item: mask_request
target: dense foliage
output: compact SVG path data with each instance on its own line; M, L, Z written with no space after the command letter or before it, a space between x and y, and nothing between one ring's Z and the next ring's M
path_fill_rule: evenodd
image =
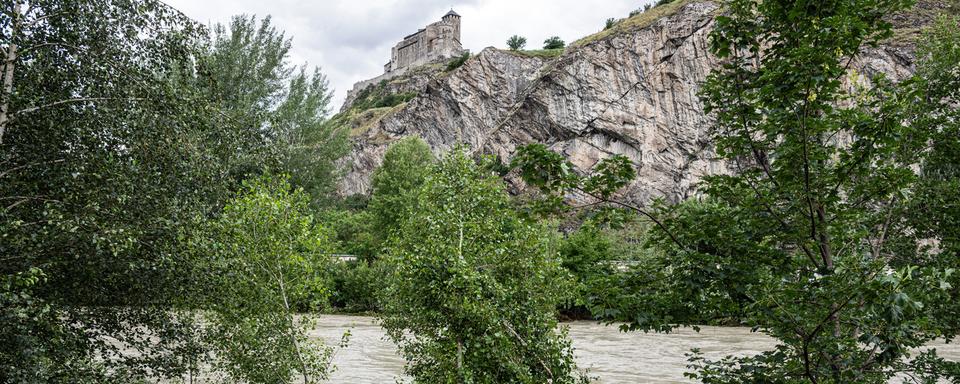
M0 212L0 274L3 280L0 335L0 382L125 382L151 368L156 375L177 375L179 366L175 343L188 326L168 312L179 278L171 266L179 261L174 246L177 234L191 217L208 212L212 204L228 196L233 180L225 177L242 161L235 151L219 151L225 146L247 149L251 158L260 154L250 142L255 135L242 127L217 127L217 120L208 116L202 93L180 87L178 78L188 70L204 36L198 25L156 1L14 1L2 3L4 40L4 87L0 93L2 141L0 153L0 200L3 206ZM107 337L142 351L141 357L125 356ZM158 343L151 343L144 329L175 335Z
M331 241L329 232L315 222L309 210L309 196L301 189L293 190L285 179L265 176L247 183L243 192L227 204L217 219L206 223L197 233L191 234L192 248L196 255L195 270L191 271L192 287L203 289L188 298L200 298L192 304L204 310L203 342L210 346L211 354L207 356L217 371L227 372L233 381L260 383L290 382L292 377L302 378L303 383L317 382L326 377L331 350L307 338L306 331L313 328L313 318L308 314L294 314L311 310L326 303L326 283L323 277L330 258ZM193 363L193 369L201 369L207 361L199 360Z
M404 221L391 244L387 258L390 270L384 295L382 323L407 360L407 372L419 383L499 383L504 382L557 383L578 381L570 345L564 335L557 333L555 309L565 292L566 276L543 228L536 224L520 220L512 209L501 180L456 150L440 161L417 194L417 206Z
M406 137L389 148L373 176L371 197L334 198L338 160L348 149L344 121L328 121L330 89L321 71L288 64L291 41L266 19L242 16L208 30L156 0L11 0L0 8L0 383L120 383L217 377L235 383L317 382L327 378L332 350L306 335L318 310L377 311L407 362L407 372L420 383L569 383L586 381L574 365L571 344L556 320L558 313L622 323L625 330L661 331L703 323L747 325L778 340L774 351L711 362L693 352L688 376L706 383L882 383L902 374L920 382L960 381L960 365L918 348L935 339L952 340L960 330L960 53L960 19L945 16L918 41L916 75L898 82L856 71L859 53L892 35L887 17L909 6L909 0L778 1L732 0L716 19L709 46L721 64L704 83L702 98L716 122L712 129L716 152L737 172L705 179L698 198L672 206L641 206L617 193L636 176L635 165L620 155L602 159L590 173L578 173L570 162L539 143L520 148L511 165L543 195L532 201L511 200L500 177L509 171L489 158L478 164L457 149L438 162L424 140ZM382 113L414 98L416 93L391 93L386 80L361 92L342 120L372 108ZM645 23L686 3L661 0L657 12L606 24L607 34ZM527 39L513 35L506 44L519 54L548 58L561 54L565 43L557 36L544 41L546 51L521 51ZM597 209L556 227L542 216L571 211L570 196ZM454 71L471 57L469 52L446 63Z
M329 97L321 75L292 74L279 68L286 54L285 42L270 28L262 24L256 46L240 41L253 35L253 21L236 22L229 38L219 27L212 44L206 30L177 11L153 0L86 1L16 1L0 5L0 26L3 32L3 85L0 97L0 270L0 382L132 382L145 377L183 377L194 370L197 357L210 351L199 336L197 317L186 314L202 302L196 292L221 289L219 280L201 281L207 286L193 286L197 261L186 249L185 236L207 222L196 218L215 217L244 180L271 168L298 171L298 167L320 167L337 155L319 156L298 150L293 137L313 136ZM256 291L251 300L263 299L270 291ZM261 339L263 346L281 339Z
M348 149L345 131L331 124L326 124L331 94L326 78L317 67L308 72L306 66L294 67L287 62L291 45L290 39L272 25L269 16L260 22L253 16L238 16L231 19L229 26L215 25L207 52L200 58L196 86L202 89L227 124L244 125L256 129L262 146L269 149L276 164L265 164L279 171L289 174L292 182L310 194L314 206L327 204L335 186L336 176L335 161L344 155ZM263 167L255 157L249 157L249 168Z
M717 116L716 133L717 152L737 166L738 175L709 178L706 191L731 209L726 218L741 225L747 238L736 242L742 250L677 249L683 254L732 258L728 265L747 255L750 269L770 275L731 284L749 305L749 323L782 341L776 352L705 365L698 377L706 381L745 380L749 377L782 381L841 382L884 382L900 371L919 377L938 377L925 361L911 360L909 350L939 337L952 338L960 329L955 316L944 316L958 309L955 269L960 267L958 254L924 246L940 233L919 234L908 219L909 206L918 199L936 207L944 205L919 189L919 174L913 167L938 154L927 146L955 121L935 119L936 111L917 109L917 100L942 98L923 85L936 80L921 70L918 78L895 86L879 74L867 79L850 73L849 64L862 48L890 36L890 26L882 17L911 5L902 1L784 2L731 1L729 16L720 18L711 39L712 51L727 62L708 79L703 94L708 110ZM921 67L931 67L937 57L921 57ZM749 375L735 364L752 366ZM955 79L956 73L932 71Z
M431 166L434 161L434 157L427 143L417 137L409 137L402 139L390 146L384 155L383 163L374 172L372 178L372 190L369 210L373 216L379 242L382 244L391 233L398 229L403 221L412 214L416 206L417 192L423 184L431 170Z
M708 361L696 354L691 358L692 378L711 383L751 382L884 382L901 373L923 381L957 377L957 365L937 357L935 351L910 352L936 338L952 339L960 329L957 321L959 256L956 251L956 192L948 192L956 183L958 45L955 19L941 21L921 46L917 75L896 85L879 74L866 78L849 67L861 50L890 35L890 25L882 18L909 5L902 1L791 2L738 0L729 2L729 13L718 17L710 48L723 62L704 85L703 100L717 120L714 130L717 152L738 170L735 175L707 177L702 201L689 201L673 207L641 207L616 197L615 191L635 176L627 159L614 157L601 163L590 176L578 175L563 158L536 144L520 150L515 161L525 179L549 194L542 207L557 207L564 193L573 190L601 202L635 210L655 223L650 245L668 255L652 266L659 272L638 277L609 304L594 308L597 315L628 322L631 329L668 330L677 325L694 324L704 316L733 316L781 342L775 350L754 356Z

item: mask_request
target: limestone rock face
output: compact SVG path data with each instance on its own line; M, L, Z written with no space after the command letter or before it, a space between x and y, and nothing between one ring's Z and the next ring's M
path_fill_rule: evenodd
M352 153L341 162L346 174L339 189L342 194L369 193L371 173L380 163L387 147L402 136L415 135L424 139L438 154L462 144L476 153L493 154L508 162L518 147L535 141L563 154L580 170L587 171L601 159L620 153L636 163L638 178L624 190L625 197L642 204L658 197L675 203L692 195L702 176L733 171L712 152L708 131L712 122L698 96L699 86L718 62L708 51L708 37L719 5L711 2L690 2L674 13L627 32L614 34L569 49L558 58L531 57L488 47L457 70L429 81L416 97L399 110L382 118L368 130L354 138ZM854 65L867 75L880 72L899 79L912 73L912 52L907 48L883 47L866 51ZM524 186L509 175L507 179L516 193Z

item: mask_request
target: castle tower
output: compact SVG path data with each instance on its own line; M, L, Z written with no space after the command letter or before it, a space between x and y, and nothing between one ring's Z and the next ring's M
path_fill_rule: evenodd
M446 23L450 24L453 28L453 37L457 43L460 43L460 36L461 38L460 28L461 16L453 10L451 9L447 14L443 16L441 20Z

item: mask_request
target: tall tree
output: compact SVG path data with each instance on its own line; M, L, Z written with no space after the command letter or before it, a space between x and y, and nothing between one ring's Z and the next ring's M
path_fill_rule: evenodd
M328 264L332 240L330 234L313 220L309 207L309 198L301 188L293 190L285 179L267 176L247 182L244 191L226 205L221 216L210 222L192 236L197 254L197 269L194 274L201 280L213 280L197 285L205 289L199 302L207 312L207 323L204 328L205 340L214 352L212 362L237 381L256 383L290 382L294 376L306 383L314 383L326 378L331 350L318 342L307 338L306 331L312 327L315 319L308 314L295 316L298 305L313 300L325 300L325 284L322 274Z
M207 119L203 99L194 92L174 85L175 74L189 71L204 31L178 12L155 1L5 1L1 7L4 46L0 162L0 275L2 279L0 378L10 382L107 382L150 371L159 376L177 374L179 357L174 352L179 336L153 343L143 328L182 336L185 324L168 313L175 277L169 266L177 258L172 246L183 217L206 211L208 204L229 192L221 177L232 154L217 153L207 146L207 138L219 136ZM138 351L139 355L126 354L116 346Z
M957 316L960 259L956 252L957 200L945 192L955 181L956 115L958 74L956 21L943 23L921 47L917 75L896 85L881 75L866 78L851 69L861 50L891 36L891 26L883 17L908 7L909 1L773 1L733 0L711 34L711 51L724 62L709 76L701 95L716 121L713 131L717 152L738 170L734 175L708 177L704 184L705 200L654 211L612 198L609 192L633 177L633 172L611 160L600 164L594 175L585 177L572 173L563 159L539 146L526 147L517 158L526 179L551 193L576 188L602 201L634 209L654 221L653 244L668 254L662 280L638 286L659 297L673 297L702 312L735 313L748 325L780 341L775 350L760 355L709 361L693 355L691 377L709 383L749 382L884 383L901 373L925 382L960 378L960 367L937 356L935 351L910 352L939 337L951 339L960 332ZM629 305L608 310L634 328L660 330L695 319L653 307Z
M209 287L193 287L194 260L183 251L182 235L200 222L194 218L215 216L243 179L284 162L277 133L247 106L222 102L248 96L212 92L217 73L211 72L209 38L203 27L155 0L102 0L82 1L14 0L0 4L3 59L0 99L2 138L0 145L0 356L0 382L130 382L147 377L182 376L205 350L198 349L196 316L182 316L178 309L195 310L197 301L187 296ZM315 101L293 103L309 106L276 110L320 110L327 92L303 91ZM316 75L301 88L322 89ZM302 118L299 112L289 112L285 122ZM316 121L316 112L303 120ZM257 68L258 61L245 62Z
M434 158L429 146L421 139L417 137L407 137L390 146L386 152L381 166L375 170L372 179L372 195L369 208L380 234L378 241L382 243L393 231L397 230L406 217L410 215L416 203L417 193L430 171Z
M734 208L729 218L746 226L747 232L766 240L748 249L764 256L760 264L777 273L754 288L741 285L753 308L749 322L783 342L776 353L739 360L763 368L754 374L782 380L799 377L811 382L884 382L903 370L917 376L938 376L909 358L909 350L941 336L957 334L957 322L940 317L949 308L956 309L956 290L950 287L960 260L935 264L924 262L937 251L921 247L925 241L904 217L911 200L916 198L918 176L913 167L930 154L925 148L937 126L911 118L915 97L933 96L915 92L913 80L896 86L880 75L862 79L848 69L863 47L876 44L893 34L885 16L909 7L910 1L763 2L746 0L730 2L730 16L720 18L711 39L711 50L727 63L708 78L703 95L708 110L718 118L714 131L718 153L739 168L736 175L709 178L706 192ZM719 372L706 369L700 378L721 381L729 373L742 378L747 373L724 362ZM901 251L908 248L921 249L920 254Z
M434 169L417 195L417 206L404 221L386 260L391 267L383 300L382 323L407 360L407 371L418 383L490 383L513 382L540 383L568 383L577 381L571 348L565 336L556 332L556 307L565 290L566 276L543 228L520 220L512 209L501 180L458 151L445 157Z
M317 67L309 71L305 66L293 67L288 62L291 40L273 26L270 17L259 20L253 16L235 16L228 26L217 24L213 29L209 51L201 61L202 73L199 83L214 103L218 104L226 123L246 125L257 131L260 144L272 149L275 163L267 165L292 176L291 182L304 188L318 205L325 202L335 187L336 177L335 161L344 155L347 149L346 132L327 122L331 93L327 79ZM262 167L255 157L250 157L250 168Z

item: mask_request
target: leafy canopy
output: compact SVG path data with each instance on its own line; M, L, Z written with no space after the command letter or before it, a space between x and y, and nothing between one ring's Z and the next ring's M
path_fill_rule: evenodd
M517 35L512 35L506 42L509 49L513 51L522 50L525 46L527 42L527 38Z
M565 43L559 36L553 36L546 39L544 43L543 49L547 50L554 49L565 48Z
M329 232L314 221L309 208L309 197L300 189L293 190L285 178L264 176L245 183L245 190L225 206L221 217L206 223L201 231L193 235L193 249L198 257L195 277L211 280L195 285L207 288L198 294L203 298L199 303L207 320L204 341L211 344L213 366L226 372L235 380L256 383L289 382L293 376L301 377L304 383L317 382L326 377L331 350L317 341L308 339L306 332L316 325L309 314L294 315L297 311L321 305L326 300L326 285L323 276L329 262L331 241Z
M936 338L952 339L960 329L956 315L959 258L956 249L956 193L946 192L955 185L957 51L956 19L940 22L921 46L917 75L896 84L880 75L864 78L852 65L861 51L890 36L892 28L883 17L910 6L908 1L769 1L735 0L728 3L728 12L719 16L710 39L712 52L723 61L703 85L702 99L717 121L712 130L717 153L736 169L735 174L707 177L703 186L704 200L651 209L633 205L609 193L633 177L633 173L599 168L590 176L578 175L562 157L536 145L522 148L514 162L524 179L548 193L548 201L559 201L561 194L574 190L598 201L632 209L657 223L650 244L667 254L660 277L630 281L625 287L658 306L634 300L611 301L613 306L596 310L611 319L628 321L631 329L668 330L676 324L691 324L697 313L729 314L780 341L775 351L708 362L695 353L691 358L692 378L708 383L753 382L885 382L901 372L925 380L958 377L957 365L939 358L934 351L910 352Z
M384 242L389 234L399 228L402 222L411 214L416 205L417 193L430 172L434 157L429 146L421 139L417 137L406 137L393 144L387 149L381 166L375 170L372 179L372 190L369 210L380 233L379 242Z
M514 211L500 179L477 165L459 150L445 157L434 167L416 196L416 208L410 212L391 242L387 258L390 270L383 298L382 324L407 361L406 371L419 383L497 383L505 382L556 383L577 382L571 347L564 334L557 334L555 309L565 292L567 277L549 243L550 238L542 227L519 219Z

